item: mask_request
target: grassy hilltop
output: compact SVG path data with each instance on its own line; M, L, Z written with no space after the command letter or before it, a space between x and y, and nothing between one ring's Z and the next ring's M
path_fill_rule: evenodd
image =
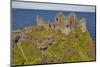
M12 64L19 65L33 64L37 64L54 63L70 62L85 61L94 61L95 59L95 46L90 35L88 31L84 32L81 31L78 27L71 30L71 32L67 35L66 35L60 31L59 30L55 30L47 28L40 26L42 27L33 28L32 27L31 32L24 33L26 37L22 38L21 40L20 38L20 43L13 43L12 46ZM49 37L49 36L53 38L53 40L45 49L41 49L37 46L38 42L36 41L43 41L43 43L45 39ZM21 51L19 47L18 46L19 44L22 49L25 56L25 57L23 56ZM12 33L15 34L16 34L16 32Z

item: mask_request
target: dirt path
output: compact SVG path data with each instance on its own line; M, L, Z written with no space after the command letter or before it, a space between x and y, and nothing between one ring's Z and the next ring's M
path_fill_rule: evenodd
M23 50L21 46L20 47L21 43L20 40L17 44L17 45L21 52L25 60L27 60L27 59Z

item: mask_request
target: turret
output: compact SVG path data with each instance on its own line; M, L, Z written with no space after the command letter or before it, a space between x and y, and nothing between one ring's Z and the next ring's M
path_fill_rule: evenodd
M75 28L77 23L77 17L75 13L73 12L71 12L68 17L69 17L69 23L71 28Z
M59 11L58 11L55 18L55 22L58 23L62 23L64 19L64 17L63 12Z
M86 32L87 31L86 20L85 18L81 18L79 21L79 22L81 29L82 32Z

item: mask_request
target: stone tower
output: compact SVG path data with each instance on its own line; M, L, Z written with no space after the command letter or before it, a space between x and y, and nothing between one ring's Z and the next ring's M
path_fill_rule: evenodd
M37 27L38 26L43 26L44 22L44 21L43 17L39 16L36 16Z
M69 17L69 20L70 28L75 28L77 23L77 17L75 13L73 12L71 12L68 17Z
M87 31L86 20L85 18L81 18L79 21L80 27L82 32L86 32Z
M62 23L64 19L64 16L62 11L58 11L55 18L55 22L58 23Z

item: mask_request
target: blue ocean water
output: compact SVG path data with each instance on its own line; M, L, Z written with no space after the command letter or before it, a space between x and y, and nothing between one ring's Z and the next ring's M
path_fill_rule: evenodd
M36 24L36 16L39 15L37 16L42 16L45 18L43 19L47 21L48 20L54 21L54 19L56 15L57 11L49 10L39 10L25 9L14 9L13 7L12 12L12 30L16 30L22 28L26 26L31 26L31 25L35 26ZM95 33L96 29L95 25L96 27L96 24L95 14L97 14L95 12L75 12L78 18L83 17L85 17L87 20L87 28L89 32L91 35L91 36L95 42L96 34L95 36L96 32ZM67 16L70 12L71 11L63 11L64 15Z

